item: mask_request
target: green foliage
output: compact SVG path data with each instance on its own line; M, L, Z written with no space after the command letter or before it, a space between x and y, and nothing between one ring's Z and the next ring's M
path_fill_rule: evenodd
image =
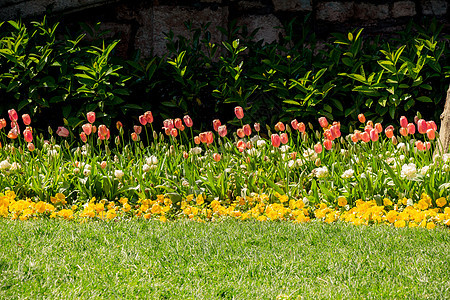
M304 121L312 121L320 115L331 119L356 118L359 113L364 113L373 120L396 119L401 115L412 115L412 111L422 111L428 119L438 119L450 75L448 41L441 33L442 26L433 20L425 28L411 23L404 31L396 33L396 39L384 40L378 37L366 40L363 29L356 29L346 34L335 32L327 43L319 42L309 27L308 17L301 23L295 19L284 25L284 35L280 35L278 42L267 44L255 40L257 31L249 32L245 26L237 26L234 21L226 28L217 28L225 38L222 42L212 36L209 23L195 29L190 22L184 23L191 36L177 36L171 31L166 33L167 51L163 57L153 56L143 60L137 55L127 62L113 55L119 41L102 41L103 32L98 33L98 24L93 28L84 25L84 32L95 38L89 46L84 40L84 33L72 37L67 34L62 39L58 38L58 24L49 25L44 17L43 22L32 22L29 27L19 21L11 21L1 24L0 45L0 97L7 100L0 104L0 114L13 107L24 113L64 118L70 126L75 127L82 121L87 111L96 111L99 118L107 125L113 121L135 118L138 110L152 110L156 118L172 118L186 113L191 115L201 129L215 118L232 119L226 114L233 106L240 105L246 111L244 122L258 122L272 125L280 120L286 122L294 115Z

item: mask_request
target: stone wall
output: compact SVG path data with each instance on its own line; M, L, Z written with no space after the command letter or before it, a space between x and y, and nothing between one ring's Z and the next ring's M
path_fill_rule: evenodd
M94 24L98 21L102 22L102 29L110 29L114 36L122 40L119 47L120 54L126 56L139 49L144 56L148 56L153 48L154 54L162 54L165 50L165 34L171 29L176 35L189 35L183 23L190 19L195 27L210 22L210 30L215 41L223 38L217 26L226 27L234 19L238 25L246 25L250 31L261 27L255 39L264 39L267 43L276 40L282 30L282 25L296 16L300 21L309 15L308 21L319 37L325 37L331 32L344 31L358 27L365 27L365 34L378 34L399 30L412 18L417 21L426 16L434 16L444 24L444 32L450 32L450 5L447 0L356 1L295 0L138 0L3 0L0 3L0 21L18 18L29 19L38 19L45 15L66 25L75 24L81 21Z

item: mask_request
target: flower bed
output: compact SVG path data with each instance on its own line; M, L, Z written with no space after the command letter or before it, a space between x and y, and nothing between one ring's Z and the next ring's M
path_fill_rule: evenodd
M450 155L442 153L434 155L437 126L433 121L426 121L417 116L414 123L401 116L398 131L394 126L366 121L364 115L359 116L360 126L344 137L341 133L339 121L330 123L322 116L317 125L305 124L294 119L290 124L279 123L263 132L260 124L242 124L232 135L219 119L212 122L213 131L193 132L194 121L189 117L164 120L162 133L153 129L153 113L147 112L138 118L139 122L128 135L119 121L116 125L116 130L96 123L96 113L88 112L86 123L71 130L61 126L54 135L50 128L48 138L34 135L30 117L23 114L21 122L16 111L10 110L11 129L7 129L6 119L0 120L3 147L0 151L0 189L5 191L0 198L0 216L23 220L44 217L82 220L135 218L158 219L162 221L185 218L201 221L228 218L266 220L287 220L301 223L316 220L327 222L345 221L355 224L392 224L397 227L414 226L433 228L438 224L450 226L450 210L447 190L450 185L449 167ZM235 116L241 121L245 111L240 107L235 107ZM21 132L19 122L27 127Z

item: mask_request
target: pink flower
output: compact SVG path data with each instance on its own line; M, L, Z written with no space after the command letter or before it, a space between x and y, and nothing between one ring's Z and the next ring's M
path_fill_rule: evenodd
M341 134L339 127L336 125L332 125L334 126L331 126L330 130L334 138L338 138L342 135Z
M418 140L420 141L416 141L415 144L416 148L420 151L421 151L425 150L425 146L422 141Z
M298 131L302 133L305 132L306 128L305 124L302 122L301 121L298 125Z
M134 142L138 141L138 134L137 136L136 132L132 132L131 134L131 138Z
M408 135L408 131L405 127L401 127L399 130L399 131L402 136L406 136Z
M197 145L201 143L200 137L199 136L195 136L194 139L194 143Z
M165 129L167 129L172 130L170 129L174 128L174 126L173 119L167 119L163 121L163 128Z
M27 147L30 152L33 152L35 149L35 145L32 143L28 143Z
M367 143L368 141L369 143L370 139L369 132L368 134L365 130L365 132L361 133L361 139L362 141Z
M23 133L25 141L28 143L29 143L33 140L32 131L27 127L24 131Z
M318 144L314 145L314 151L318 154L320 154L322 151L322 145L320 143L316 143Z
M417 124L418 130L420 134L424 134L426 133L428 128L426 127L428 127L426 121L423 119L419 119Z
M69 136L69 130L64 127L60 126L60 128L59 126L56 132L57 135L61 137L65 137L64 138Z
M295 119L291 121L291 126L294 130L298 130L298 126L299 122Z
M18 115L15 109L10 109L9 111L8 109L8 114L11 121L13 122L17 122L18 118Z
M176 118L174 121L174 125L176 128L181 130L182 127L184 130L184 127L181 119L180 118Z
M5 119L3 118L1 119L0 120L0 129L5 128L7 124Z
M234 108L234 110L235 114L238 119L242 119L244 117L244 113L242 107L238 106Z
M218 132L219 136L224 137L227 135L227 129L226 125L222 125L218 127Z
M110 136L110 132L108 128L104 125L103 124L99 126L98 131L98 136L100 140L108 140Z
M91 112L93 111L87 113L87 118L88 122L92 124L93 123L95 122L96 116L95 112Z
M392 138L392 137L394 134L393 128L394 129L392 125L391 125L387 127L386 126L385 133L388 138Z
M31 119L29 115L28 114L24 114L22 115L22 119L24 123L24 125L26 125L27 126L31 124Z
M214 131L216 131L217 132L219 127L221 126L221 121L218 119L214 119L212 123L213 123L213 127Z
M185 124L187 127L191 127L193 126L193 122L190 116L189 115L185 115L183 119Z
M170 132L170 135L174 137L175 139L178 135L178 130L176 128L172 128Z
M251 128L249 124L247 124L243 126L243 130L245 135L248 136L250 136L252 131L251 132Z
M85 123L87 124L83 124L82 127L83 132L88 136L92 133L92 124L90 123Z
M428 121L427 124L427 128L430 129L430 128L434 130L435 131L437 131L437 126L435 122L433 121Z
M328 139L325 139L324 143L323 143L326 150L331 150L332 146L332 141Z
M80 132L80 137L83 142L86 143L87 141L87 137L85 133L83 131L81 134Z
M145 115L140 115L139 117L139 121L141 125L145 126L147 123L147 117L146 119Z
M142 131L142 127L140 126L134 125L134 132L139 135Z
M259 132L260 130L260 123L254 123L254 128L256 132Z
M237 144L237 149L238 147L239 152L243 152L244 151L246 147L246 143L242 140L239 140Z
M415 125L412 123L408 123L407 126L408 134L414 134L415 132Z
M375 125L375 129L379 132L377 133L381 133L383 131L383 127L382 127L381 123L376 123Z
M212 144L214 139L214 136L212 131L208 131L207 133L206 131L206 141L207 145Z
M376 141L380 138L379 137L377 129L372 129L370 133L370 139L375 142Z
M149 124L153 123L153 116L151 111L148 111L144 113L144 115L147 121L147 123L151 123Z
M279 147L281 143L281 139L279 135L277 134L272 134L271 137L271 141L273 146L277 148Z
M405 116L401 116L400 119L400 125L402 128L406 128L408 124L407 118Z
M288 137L287 133L281 133L280 136L280 140L282 144L287 144L288 142Z
M322 128L326 128L328 126L328 122L326 118L324 117L320 117L318 120L320 125Z

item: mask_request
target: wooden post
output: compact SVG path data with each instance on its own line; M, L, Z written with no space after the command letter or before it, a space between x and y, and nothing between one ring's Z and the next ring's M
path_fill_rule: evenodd
M436 149L434 155L447 153L449 151L450 141L450 86L449 86L444 107L444 110L440 117L441 121L441 126L439 132L439 138Z

